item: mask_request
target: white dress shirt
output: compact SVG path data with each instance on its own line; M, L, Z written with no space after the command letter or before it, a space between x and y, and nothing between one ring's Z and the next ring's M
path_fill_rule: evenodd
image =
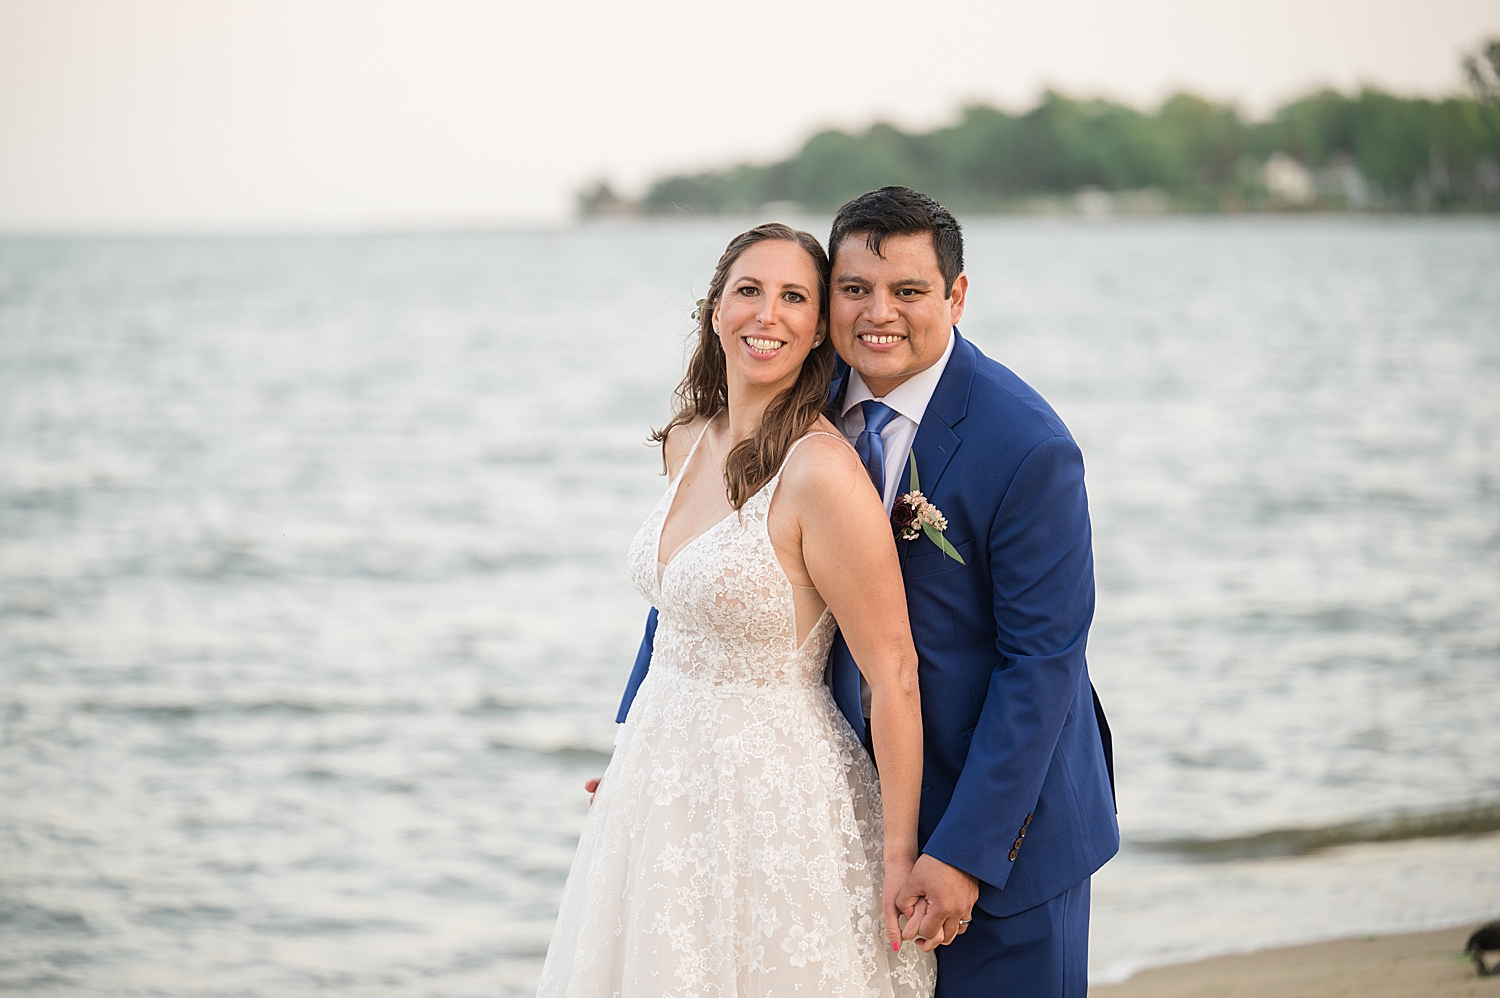
M955 342L951 329L947 345L939 362L909 378L879 400L899 414L887 423L880 435L883 443L885 480L882 497L887 511L892 509L901 477L908 465L908 457L922 418L950 358ZM839 428L852 445L866 426L861 403L875 397L858 371L852 369L840 414Z

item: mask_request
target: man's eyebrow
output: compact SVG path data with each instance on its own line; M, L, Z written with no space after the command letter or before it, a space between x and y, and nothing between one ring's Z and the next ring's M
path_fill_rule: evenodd
M891 286L899 288L912 288L922 290L931 290L934 286L930 281L916 277L899 279L891 282ZM853 274L840 274L833 283L840 284L856 283L865 284L872 283L866 278Z

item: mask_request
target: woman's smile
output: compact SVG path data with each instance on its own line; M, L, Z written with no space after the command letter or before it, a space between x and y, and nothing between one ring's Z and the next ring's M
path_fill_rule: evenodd
M759 356L766 357L774 356L781 347L785 345L784 341L768 337L745 335L741 339L753 353Z

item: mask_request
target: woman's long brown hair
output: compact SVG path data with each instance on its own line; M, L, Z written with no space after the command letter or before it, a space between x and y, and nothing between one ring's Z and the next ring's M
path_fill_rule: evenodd
M794 384L773 399L754 434L733 447L725 462L726 493L732 507L738 510L776 474L794 442L809 431L825 408L836 355L828 333L829 259L814 236L779 223L766 223L732 238L717 265L707 293L697 311L697 345L674 395L674 415L662 430L652 432L651 441L663 444L672 430L699 417L709 419L727 407L727 360L717 333L713 329L712 314L723 294L732 265L751 245L770 240L793 242L807 252L818 273L819 314L818 337L822 342L809 353Z

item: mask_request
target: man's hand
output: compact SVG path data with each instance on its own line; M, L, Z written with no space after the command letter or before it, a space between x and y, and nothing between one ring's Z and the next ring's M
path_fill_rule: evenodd
M918 945L925 952L930 952L938 946L950 943L968 927L959 923L970 919L979 892L976 878L924 853L918 859L896 899L896 905L908 918L902 933L903 940L919 939Z
M590 794L590 805L592 805L596 793L601 782L601 778L591 778L585 782L584 789Z

